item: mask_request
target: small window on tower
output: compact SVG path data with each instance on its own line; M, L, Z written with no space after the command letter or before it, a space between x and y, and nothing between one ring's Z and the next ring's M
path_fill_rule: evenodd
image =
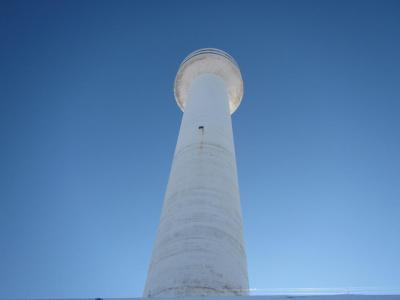
M204 130L204 126L199 126L198 129L200 130Z

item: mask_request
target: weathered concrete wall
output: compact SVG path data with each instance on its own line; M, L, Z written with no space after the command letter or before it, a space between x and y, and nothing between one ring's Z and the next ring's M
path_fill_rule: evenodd
M242 221L231 120L227 88L223 78L214 74L206 73L196 77L190 85L166 193L161 218L144 293L144 297L152 297L218 295L247 295L248 285L246 256L243 240Z

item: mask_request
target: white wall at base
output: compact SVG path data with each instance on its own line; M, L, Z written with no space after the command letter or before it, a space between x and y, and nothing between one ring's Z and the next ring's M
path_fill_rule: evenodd
M250 300L306 300L400 300L400 295L365 295L351 294L329 295L320 295L316 294L314 295L306 295L308 296L300 295L270 295L248 296L233 296L211 297L168 297L165 299L188 300ZM135 298L139 300L143 298Z

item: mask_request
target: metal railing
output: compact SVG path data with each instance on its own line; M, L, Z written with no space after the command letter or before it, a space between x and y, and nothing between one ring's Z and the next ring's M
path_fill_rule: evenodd
M189 60L194 57L198 55L205 54L213 54L222 56L231 61L235 66L239 68L238 64L237 63L233 57L224 51L214 48L204 48L195 51L191 53L185 58L181 64L181 66L183 65Z

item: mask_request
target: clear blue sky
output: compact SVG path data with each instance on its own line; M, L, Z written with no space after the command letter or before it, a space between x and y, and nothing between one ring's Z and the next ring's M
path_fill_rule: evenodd
M245 96L233 119L251 288L344 287L400 287L400 1L354 1L108 1L1 1L0 6L0 298L61 297L128 297L141 296L182 114L174 102L172 86L180 62L191 51L204 47L221 48L235 57L241 68L245 84Z

